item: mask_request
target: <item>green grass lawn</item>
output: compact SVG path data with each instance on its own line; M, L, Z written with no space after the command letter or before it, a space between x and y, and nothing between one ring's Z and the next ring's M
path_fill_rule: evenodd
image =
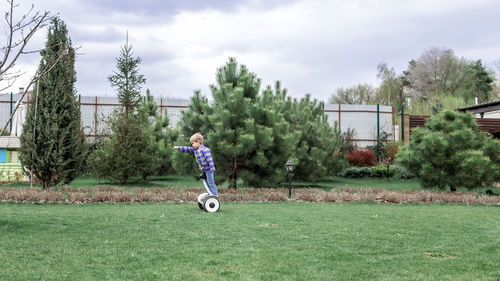
M192 175L174 175L170 176L156 176L148 177L147 181L138 180L127 184L123 184L102 179L97 179L91 176L84 176L78 177L71 182L68 186L77 188L82 187L93 187L102 185L127 188L148 187L199 187L203 188L202 182ZM6 185L3 186L26 188L30 186L30 184L25 182L20 182ZM227 188L228 184L227 183L217 186L220 188ZM59 186L64 186L66 185L60 182ZM241 186L243 182L239 181L239 185ZM39 185L35 185L33 186L39 187Z
M500 225L498 221L500 210L498 206L432 204L428 205L406 204L397 205L361 203L223 203L220 213L204 213L194 204L92 204L85 205L0 203L0 280L500 280Z
M399 179L392 179L388 180L383 178L370 177L362 178L345 178L337 177L315 183L303 182L296 182L291 185L294 187L306 187L317 188L329 191L334 188L350 187L355 188L375 188L398 191L407 190L423 190L418 179L403 180ZM492 186L484 186L473 189L473 191L484 196L485 190L491 189L496 194L500 194L500 188ZM470 191L465 188L457 188L458 191L467 192ZM434 191L439 189L430 189Z
M296 182L291 185L294 187L306 187L319 188L324 190L329 191L334 188L348 187L361 188L380 188L390 190L421 190L420 182L416 179L406 180L401 180L391 179L389 180L381 178L339 178L333 178L314 183L304 182Z
M358 188L376 188L399 191L404 190L421 190L422 188L418 179L405 180L395 179L374 178L375 177L361 178L343 178L338 177L316 182L310 182L292 181L293 188L317 188L329 191L335 188L347 187ZM120 187L127 189L142 187L146 188L151 187L158 187L162 188L171 187L196 187L203 188L203 184L198 179L191 175L181 176L174 175L172 176L158 176L148 178L148 181L139 181L132 183L124 184L103 180L99 180L93 177L88 176L78 177L68 185L76 188L83 187L95 187L101 185ZM491 189L495 194L500 194L500 188L490 186L481 187L473 190L479 194L483 194L487 189ZM28 183L17 183L3 186L10 187L28 188L31 185ZM217 185L220 190L228 187L228 182ZM244 188L245 185L240 179L237 183L238 188ZM469 191L464 188L458 188L458 191ZM286 184L282 187L289 187ZM65 186L61 182L60 186ZM39 187L39 185L34 186Z

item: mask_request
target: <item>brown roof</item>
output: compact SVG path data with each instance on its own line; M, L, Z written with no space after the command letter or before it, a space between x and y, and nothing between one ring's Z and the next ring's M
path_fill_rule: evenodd
M470 111L476 114L482 114L480 113L495 111L500 110L500 100L499 100L488 103L486 103L475 105L464 107L459 108L456 110L463 111Z

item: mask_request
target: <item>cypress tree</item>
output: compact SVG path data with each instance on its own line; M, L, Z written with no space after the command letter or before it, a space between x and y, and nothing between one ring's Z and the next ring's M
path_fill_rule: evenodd
M62 53L68 52L51 70L38 81L34 88L34 95L39 100L32 99L27 114L21 138L20 161L26 169L33 169L33 175L41 184L44 190L63 181L68 183L77 176L84 155L84 136L81 121L80 109L76 97L76 91L74 87L76 80L76 74L74 68L75 54L65 23L57 17L52 19L45 48L41 52L42 57L37 73L42 73L48 66L53 64Z

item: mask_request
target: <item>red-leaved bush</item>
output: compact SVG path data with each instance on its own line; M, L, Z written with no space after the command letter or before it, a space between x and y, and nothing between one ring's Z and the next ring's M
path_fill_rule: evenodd
M375 154L373 151L365 150L358 150L349 154L348 159L351 166L373 166L375 163Z

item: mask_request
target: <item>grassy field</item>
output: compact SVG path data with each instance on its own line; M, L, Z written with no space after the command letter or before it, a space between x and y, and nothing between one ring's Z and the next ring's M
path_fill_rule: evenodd
M318 182L309 182L293 181L291 186L295 189L300 188L316 188L328 191L337 188L347 187L356 188L374 188L397 191L408 190L423 190L418 179L404 180L392 179L388 180L383 178L342 178L336 177ZM161 188L176 187L194 187L203 188L202 184L198 179L191 175L183 176L177 176L161 176L148 178L148 181L139 181L127 184L123 184L98 179L91 177L78 177L68 185L60 184L59 186L68 186L76 188L85 187L94 187L103 185L122 188L126 190L130 190L136 188L148 188L157 187ZM479 195L484 195L486 190L490 189L496 194L500 194L500 188L492 186L485 186L474 189ZM0 185L0 186L10 187L27 188L31 185L28 183L16 183L12 184ZM228 183L218 184L218 189L224 189L228 187ZM240 179L237 184L238 188L245 188L245 185ZM464 188L458 188L458 191L469 191ZM58 190L57 186L52 189ZM281 187L288 187L287 184ZM40 185L34 185L36 188Z
M407 180L397 180L393 179L389 180L381 178L333 178L315 183L303 182L297 182L293 184L293 186L302 187L306 187L319 188L324 190L329 191L334 188L346 187L365 188L380 188L390 190L421 190L420 181L415 179Z
M220 213L211 214L200 211L195 204L89 204L85 205L0 203L0 280L500 280L500 225L498 221L500 210L499 206L433 205L402 204L398 205L361 203L223 203Z

